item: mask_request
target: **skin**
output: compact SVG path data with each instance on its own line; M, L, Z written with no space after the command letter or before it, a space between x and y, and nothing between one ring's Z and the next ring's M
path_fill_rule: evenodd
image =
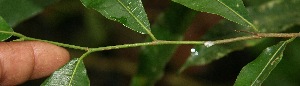
M47 43L43 42L33 41L25 41L21 42L0 42L0 86L6 86L17 85L23 83L28 80L36 79L48 76L56 70L61 67L69 61L70 57L68 51L63 48Z

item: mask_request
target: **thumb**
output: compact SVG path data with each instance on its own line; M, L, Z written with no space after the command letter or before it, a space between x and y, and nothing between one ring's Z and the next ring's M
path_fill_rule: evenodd
M48 43L35 41L25 41L23 42L0 42L0 85L15 85L20 84L28 80L33 79L41 78L47 76L48 76L57 69L65 64L70 59L69 54L65 49Z

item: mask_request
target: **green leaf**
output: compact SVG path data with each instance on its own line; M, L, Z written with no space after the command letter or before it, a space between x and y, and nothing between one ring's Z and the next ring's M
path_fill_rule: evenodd
M153 86L157 80L158 80L162 77L164 72L165 66L170 59L178 45L161 45L157 46L150 46L142 47L142 51L139 60L138 70L136 76L135 74L131 83L131 86ZM190 24L194 17L197 12L191 10L180 5L172 2L170 8L161 15L159 17L158 21L154 24L152 28L153 28L152 31L158 39L165 40L181 40L182 37L183 39L183 34L188 26ZM150 37L145 41L151 41Z
M300 76L299 71L300 73L300 66L299 68L300 62L300 56L299 52L300 46L300 39L298 38L296 38L293 42L289 43L287 47L286 48L283 59L281 61L272 72L269 76L264 82L262 85L263 86L300 86L300 82L297 81L300 80ZM298 32L300 31L298 26L297 28L295 28Z
M272 0L267 3L265 3L261 5L257 5L254 7L249 8L250 12L249 10L250 15L253 15L254 19L254 24L259 27L262 32L279 32L284 31L297 24L299 25L300 21L300 11L294 11L296 10L300 10L300 2L299 0L295 1L286 1L274 4L277 1ZM196 55L191 55L183 66L182 65L181 71L190 66L200 65L204 65L221 58L234 51L244 49L242 48L253 46L257 44L263 40L246 40L244 41L237 42L231 43L218 45L214 45L208 48L203 45L195 45L195 50L200 54ZM251 35L252 34L235 32L234 30L249 30L249 29L225 20L226 21L223 21L218 25L206 32L206 34L200 39L203 40L217 40L235 37L243 36L247 35ZM273 3L273 7L271 8L264 8L269 5ZM219 30L222 29L222 31Z
M34 15L35 15L40 12L47 6L50 4L55 2L59 0L42 0L44 1L38 0L1 0L0 3L0 7L1 11L0 12L0 16L2 16L8 23L11 27L12 27L24 20Z
M140 33L145 34L150 33L150 25L143 7L141 0L81 0L81 1L85 7L94 9L101 13L102 15L111 20L117 21L121 23L125 26L131 29Z
M250 18L246 9L244 5L242 0L171 0L173 1L181 4L195 10L203 12L206 12L219 15L227 19L242 25L246 26L250 26L254 28L256 30L255 26L251 23L251 18Z
M245 2L246 7L250 5L251 6L255 6L260 5L269 1L271 0L243 0L244 4Z
M0 31L4 31L13 32L12 28L8 25L4 19L0 16ZM13 35L11 35L0 33L0 41L3 41L7 39L12 36Z
M191 52L191 54L188 58L187 60L181 68L180 71L181 73L185 69L191 66L200 65L204 65L209 63L215 60L219 59L223 57L229 53L238 50L240 50L247 46L252 46L254 45L253 41L254 42L256 43L257 41L250 40L248 41L242 41L229 43L225 44L213 45L209 47L207 47L203 45L195 45L193 49L194 49L194 52ZM217 40L231 38L236 37L243 36L246 34L242 33L238 33L233 30L226 28L240 28L236 30L238 30L245 29L240 26L228 21L223 22L206 32L207 33L203 36L202 36L201 40ZM223 28L224 30L221 31L219 30ZM195 52L197 53L195 56ZM246 35L248 35L247 33Z
M47 80L43 82L42 86L90 86L89 80L87 75L85 67L82 60L78 58L75 58L71 60L71 61L61 68L53 73Z
M283 42L281 42L273 46L267 48L253 61L244 66L241 71L237 78L236 82L235 82L234 86L260 86L267 77L268 77L271 72L277 65L281 60L283 55L284 50L288 42L292 41L293 39Z
M299 3L300 5L300 0L270 0L269 2L261 5L257 7L253 7L250 9L249 10L250 15L253 15L253 23L259 28L261 32L275 32L284 31L293 26L296 24L300 25L300 10L299 12L300 8Z
M191 49L191 54L188 58L186 62L184 64L180 69L179 72L181 72L185 70L188 67L196 65L204 65L210 63L215 60L219 59L223 57L227 54L233 51L234 50L240 50L244 48L242 47L240 47L239 44L243 44L245 42L238 42L234 43L219 45L213 45L209 47L203 46L204 45L199 46L195 46L195 47Z

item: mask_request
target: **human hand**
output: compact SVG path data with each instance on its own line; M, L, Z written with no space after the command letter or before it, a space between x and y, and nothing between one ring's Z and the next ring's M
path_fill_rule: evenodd
M0 42L0 85L2 86L13 85L17 85L23 83L28 80L36 79L44 77L49 75L69 61L70 57L68 51L63 48L47 43L43 42L33 41L25 41L21 42Z

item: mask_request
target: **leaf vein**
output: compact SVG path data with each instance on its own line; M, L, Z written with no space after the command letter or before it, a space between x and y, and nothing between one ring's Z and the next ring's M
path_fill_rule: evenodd
M75 75L77 69L79 64L81 63L79 62L83 59L79 59L78 61L77 59L77 62L74 70L73 70L71 78L69 82L68 86L73 86L71 84Z
M146 32L149 33L150 32L147 28L135 15L129 10L130 8L125 6L124 3L119 0L116 1L119 1L117 2L121 4L123 8L125 8L128 13L142 26L144 30L148 31Z
M219 0L217 0L217 1L227 8L239 17L244 21L250 25L255 31L258 31L256 27L246 19L238 13L235 11L230 7L226 5L226 4Z
M251 86L255 85L254 84L262 74L263 71L264 73L264 71L267 67L277 54L280 50L286 43L285 41L284 44L283 43L275 53L274 55L273 53L273 55L266 65L265 65L263 69L252 83Z

